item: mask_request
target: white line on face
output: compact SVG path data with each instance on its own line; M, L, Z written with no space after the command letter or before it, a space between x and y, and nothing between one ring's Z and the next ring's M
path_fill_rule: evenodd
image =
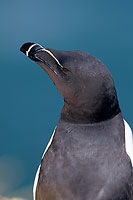
M41 50L44 51L48 53L50 54L48 55L51 55L55 60L58 64L59 65L63 68L63 67L60 63L58 59L52 54L52 52L44 48Z
M38 45L42 48L41 51L45 51L46 52L51 56L55 59L54 60L58 63L58 66L59 64L61 68L62 67L63 69L63 67L60 63L58 59L54 56L52 52L41 46L40 44L36 43L32 45L31 45L27 51L26 50L26 55L28 58L29 53L32 48L33 47L37 45Z

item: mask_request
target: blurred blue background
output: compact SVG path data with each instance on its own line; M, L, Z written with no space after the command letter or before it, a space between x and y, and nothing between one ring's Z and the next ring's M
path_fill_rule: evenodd
M10 1L5 0L1 0L0 5L0 195L11 196L19 196L28 199L32 199L32 187L35 174L41 159L42 154L51 135L58 121L63 104L63 100L52 82L44 71L36 64L19 51L20 46L24 43L30 41L39 43L47 47L65 50L80 49L90 53L102 60L111 72L114 78L118 94L120 104L124 117L133 129L133 117L132 119L133 108L132 104L133 100L133 94L132 90L133 84L132 78L133 74L133 0L88 0L80 1L76 0L68 1L55 0L21 1L14 0Z

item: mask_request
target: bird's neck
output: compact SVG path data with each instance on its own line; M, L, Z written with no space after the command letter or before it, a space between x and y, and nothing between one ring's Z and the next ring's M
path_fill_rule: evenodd
M120 111L120 109L119 104L117 99L117 95L113 96L110 95L102 98L98 98L97 97L97 102L94 102L96 103L90 105L88 104L83 104L79 106L75 105L72 105L65 103L62 110L60 120L73 123L93 123L97 123L99 122L108 120L112 118L122 111ZM101 101L99 100L101 99Z

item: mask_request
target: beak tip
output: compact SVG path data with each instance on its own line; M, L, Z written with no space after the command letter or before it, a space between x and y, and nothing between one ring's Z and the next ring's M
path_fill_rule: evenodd
M40 61L40 59L36 57L36 53L42 49L44 48L40 45L36 43L30 42L26 42L28 43L24 43L20 48L21 53L22 52L28 57L32 60L35 61Z
M20 48L20 51L24 53L26 56L26 53L30 47L32 45L36 43L30 42L26 42L28 43L24 43Z

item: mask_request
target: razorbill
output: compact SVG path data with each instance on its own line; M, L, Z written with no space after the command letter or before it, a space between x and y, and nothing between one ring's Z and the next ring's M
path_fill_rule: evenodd
M110 73L102 62L93 56L85 52L78 50L66 51L56 50L44 47L36 43L27 42L20 49L20 50L44 69L52 80L64 99L64 104L59 121L50 141L45 151L35 179L34 188L34 196L35 200L133 200L133 168L131 162L133 162L133 152L132 133L130 128L126 122L124 122L118 101L113 79Z

